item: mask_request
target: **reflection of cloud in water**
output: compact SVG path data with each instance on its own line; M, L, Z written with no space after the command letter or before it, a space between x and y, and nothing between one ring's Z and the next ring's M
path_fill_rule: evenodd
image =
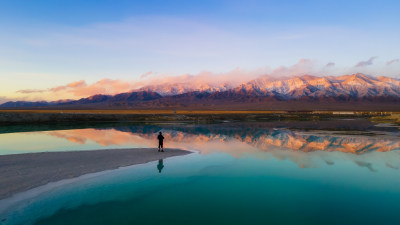
M399 169L399 167L391 165L390 163L386 163L385 165L390 168L397 170Z
M328 165L334 165L334 162L333 161L325 160L325 163Z
M144 141L143 145L146 146L145 142L147 139L144 140L143 138L137 135L132 134L111 129L112 130L84 129L79 130L70 130L54 131L48 132L49 135L54 136L59 138L63 138L74 143L80 144L84 144L88 142L88 141L92 141L100 145L105 146L116 145L139 144Z
M289 160L294 162L303 168L317 166L314 160L316 156L322 158L325 163L329 165L334 165L333 157L340 157L336 154L325 154L320 152L338 152L349 153L360 156L366 153L383 152L388 152L396 149L400 149L400 142L397 137L384 136L338 135L327 132L318 133L294 131L283 129L256 129L247 131L230 129L216 129L212 130L194 126L189 127L170 127L162 129L165 140L165 147L170 148L176 148L196 150L203 154L208 154L216 152L224 152L236 157L248 155L268 160L272 157L279 160ZM90 129L72 130L52 131L47 134L57 137L65 139L78 144L84 144L90 141L97 143L103 146L109 146L113 145L120 146L149 147L157 147L157 132L162 128L155 126L134 126L114 129ZM375 171L370 164L357 160L357 165L367 167L370 171ZM392 168L397 167L390 164L385 166Z
M372 172L377 172L377 170L376 170L372 167L372 163L360 161L355 161L356 164L361 167L365 167L367 168Z
M87 139L86 137L69 136L68 134L65 134L61 132L52 132L51 135L59 138L64 138L71 142L79 144L85 144Z

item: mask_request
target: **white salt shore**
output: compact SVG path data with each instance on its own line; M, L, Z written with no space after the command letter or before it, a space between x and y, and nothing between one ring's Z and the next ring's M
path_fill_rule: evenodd
M93 173L139 164L175 156L190 154L192 152L176 149L165 149L164 152L158 152L157 149L143 148L137 148L133 149L118 149L100 150L80 151L35 153L8 155L4 155L0 156L0 199L7 198L15 194L28 190L53 182L81 176L85 174Z

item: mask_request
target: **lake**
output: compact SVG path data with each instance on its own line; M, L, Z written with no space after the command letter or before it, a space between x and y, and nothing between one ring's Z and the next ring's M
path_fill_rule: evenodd
M390 124L375 124L362 119L322 121L224 122L215 124L159 123L144 124L136 123L68 125L46 126L25 126L3 127L0 131L0 155L55 151L67 151L130 148L155 148L157 144L157 134L161 130L165 137L165 147L191 150L192 154L92 174L48 184L7 199L0 200L0 224L236 224L400 224L399 210L400 194L400 127Z

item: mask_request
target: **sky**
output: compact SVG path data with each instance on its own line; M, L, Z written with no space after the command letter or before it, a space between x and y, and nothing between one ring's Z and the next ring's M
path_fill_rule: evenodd
M172 0L121 1L111 0L82 1L68 0L0 0L0 103L11 100L49 100L85 97L95 93L82 91L78 94L51 94L50 90L72 86L76 87L103 86L95 90L110 93L153 83L160 79L181 80L189 76L197 76L215 79L222 77L240 82L286 68L289 73L277 76L309 74L324 76L349 74L359 72L371 75L400 78L400 1L394 0L282 0L278 1L240 0L204 0L200 1ZM292 68L302 68L299 72Z

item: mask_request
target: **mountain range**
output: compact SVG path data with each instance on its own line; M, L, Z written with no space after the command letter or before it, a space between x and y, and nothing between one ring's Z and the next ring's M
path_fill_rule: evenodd
M237 86L232 86L227 83L219 84L213 84L205 82L193 83L174 83L146 86L130 92L113 95L98 94L77 100L62 100L50 102L43 101L33 102L20 101L3 103L0 107L5 108L33 107L90 108L120 107L125 108L182 108L239 109L261 109L265 110L288 109L312 110L319 109L342 109L358 107L377 110L400 109L400 80L383 76L376 77L358 73L358 74L339 76L326 76L322 77L307 75L282 78L276 78L264 76ZM383 107L382 109L376 107Z

